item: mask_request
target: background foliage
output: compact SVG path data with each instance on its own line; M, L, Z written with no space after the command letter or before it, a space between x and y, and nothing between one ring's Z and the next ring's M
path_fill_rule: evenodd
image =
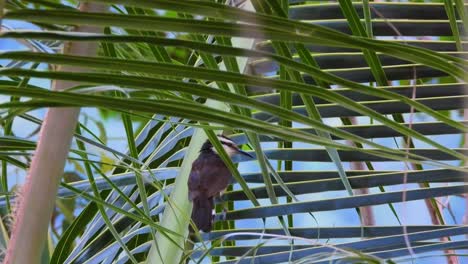
M57 198L55 212L51 218L47 248L43 252L43 263L177 263L181 262L262 263L312 263L365 262L463 263L466 259L468 228L462 218L466 207L466 120L464 112L466 101L466 6L462 0L393 2L364 1L232 1L94 0L90 2L108 4L108 12L80 12L75 1L33 0L6 0L0 42L14 44L0 53L0 81L2 134L0 138L1 182L1 244L7 248L12 226L4 218L11 215L17 198L16 190L29 166L46 107L83 107ZM235 157L233 162L221 152L236 181L217 206L215 231L208 234L187 235L191 206L187 199L186 181L201 144L208 138L220 149L215 134L223 132L256 156L255 161ZM60 49L66 41L100 43L99 53L76 57ZM49 90L53 80L75 81L80 84L61 92ZM98 26L103 34L74 32L76 25ZM108 137L121 131L119 144ZM81 71L62 70L64 65L75 67ZM224 220L221 213L223 206L229 208Z

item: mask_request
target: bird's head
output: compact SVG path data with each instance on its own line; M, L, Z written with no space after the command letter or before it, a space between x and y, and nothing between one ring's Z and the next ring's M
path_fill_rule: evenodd
M247 156L252 158L254 157L250 154L246 152L241 150L231 139L223 135L217 135L218 140L219 140L227 154L231 157L237 154L239 154ZM215 148L208 139L204 144L202 148L202 150L213 151L214 153L218 153L217 152Z

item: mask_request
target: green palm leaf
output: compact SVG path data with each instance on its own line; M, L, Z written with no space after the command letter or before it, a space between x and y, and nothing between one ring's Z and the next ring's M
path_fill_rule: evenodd
M33 30L1 30L0 39L18 40L32 48L27 51L2 51L0 94L6 98L0 105L0 117L5 133L0 136L0 158L2 164L0 207L9 208L10 200L18 199L7 185L13 176L9 169L27 170L38 139L20 136L11 124L26 121L40 127L42 120L34 116L34 110L46 107L90 107L116 112L126 132L125 141L128 151L121 151L106 145L86 122L79 123L67 160L82 167L87 177L73 182L62 182L56 197L74 197L85 204L74 220L51 240L47 263L177 263L181 262L256 263L306 262L320 263L398 261L445 251L451 260L468 248L468 241L460 237L468 232L457 212L450 220L451 210L434 206L433 211L440 224L429 225L423 218L405 227L386 223L408 222L407 202L419 204L426 199L434 204L439 197L450 197L449 205L467 192L465 163L468 153L461 140L468 129L461 113L467 104L466 87L466 5L460 0L419 2L283 1L240 1L92 0L113 5L110 12L80 12L71 1L31 0L6 1L4 16L6 23L17 20L35 25ZM202 144L209 137L232 172L237 183L219 199L230 208L224 217L219 205L214 218L218 220L212 233L189 235L191 205L187 198L187 179ZM234 158L230 160L215 137L215 133L227 133L237 144L246 144L258 159ZM78 56L52 52L65 41L101 44L99 55ZM359 208L365 206L378 210L376 227L359 224ZM72 81L77 84L64 91L50 91L48 84L37 80ZM105 34L74 32L69 27L79 25L100 26ZM367 164L369 170L349 169L352 162ZM352 195L354 190L369 188L370 194ZM62 71L57 66L77 67ZM104 171L104 166L112 166L111 172ZM350 116L359 122L353 125Z

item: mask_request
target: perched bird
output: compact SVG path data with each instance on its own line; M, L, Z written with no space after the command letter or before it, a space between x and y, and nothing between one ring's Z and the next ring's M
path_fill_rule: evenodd
M213 218L212 211L214 207L214 198L227 188L231 181L232 176L229 170L226 166L208 139L203 145L200 151L198 158L193 162L191 171L188 182L189 198L193 203L192 220L200 231L210 232L212 228L212 224ZM240 150L234 142L226 136L218 135L218 138L226 152L231 157L236 154L241 154L252 157L249 153Z

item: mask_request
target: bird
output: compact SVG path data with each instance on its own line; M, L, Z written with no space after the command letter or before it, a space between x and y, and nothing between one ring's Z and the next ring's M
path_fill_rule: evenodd
M214 198L219 196L228 186L231 183L232 177L231 173L209 140L202 145L198 158L192 163L192 168L189 176L188 185L188 198L193 204L191 218L198 230L205 232L210 232L212 228L213 217L212 212L214 208ZM231 139L223 135L216 135L227 154L231 157L237 154L248 156L253 158L253 156L246 152L241 150Z

